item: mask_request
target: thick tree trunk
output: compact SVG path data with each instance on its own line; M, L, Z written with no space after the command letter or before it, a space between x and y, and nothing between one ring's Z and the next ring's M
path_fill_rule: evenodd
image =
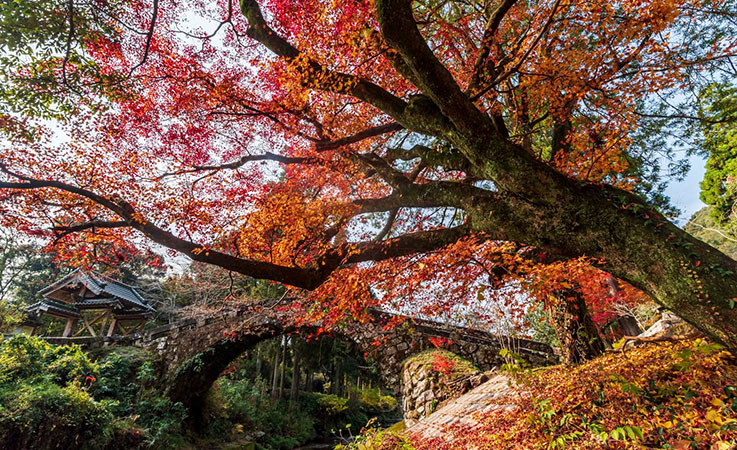
M376 1L377 18L382 35L389 46L397 50L423 94L412 98L406 105L382 102L380 107L407 129L436 136L452 144L469 163L467 173L480 179L493 180L496 192L485 195L478 193L457 195L456 185L441 188L438 198L449 205L449 197L466 211L470 228L486 232L495 239L533 245L564 257L586 256L600 259L604 269L648 293L654 300L737 354L737 262L678 228L636 195L615 188L574 180L560 173L508 138L508 133L477 107L463 92L447 69L438 61L417 27L410 3L397 0ZM351 92L360 99L366 90Z
M614 275L629 282L647 293L657 302L696 327L708 336L732 350L737 350L737 311L734 307L737 296L737 262L688 234L660 215L643 207L637 208L642 204L616 198L611 201L622 206L608 217L600 212L596 214L597 220L589 214L591 234L595 238L597 253L581 252L603 258L606 269ZM601 207L605 211L612 208Z
M682 230L655 211L636 195L610 187L579 183L540 167L540 178L527 180L530 185L528 192L504 193L508 207L489 206L478 200L467 209L473 229L490 233L500 239L536 246L549 258L569 258L585 256L592 258L602 269L644 291L659 304L670 310L714 340L737 352L737 262Z
M262 346L258 346L256 350L256 376L261 379L262 373L261 375L262 369L262 368L261 347Z
M622 315L617 318L617 322L624 336L637 336L642 333L642 331L635 317L631 315Z
M341 393L342 369L340 362L335 362L334 365L335 369L333 373L333 376L331 388L332 393L340 397Z
M551 298L547 307L559 341L563 360L567 363L576 364L593 358L603 353L606 347L600 336L597 328L589 315L583 295L576 289L558 291L556 296Z
M636 336L643 332L642 331L635 317L630 314L624 314L617 317L617 322L624 336ZM615 278L609 277L606 281L608 286L610 295L614 296L618 294L621 290L619 283Z

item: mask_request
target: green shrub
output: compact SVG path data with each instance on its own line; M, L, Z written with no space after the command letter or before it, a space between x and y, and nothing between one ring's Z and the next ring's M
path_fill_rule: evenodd
M41 379L34 383L4 384L0 390L0 447L7 450L32 448L41 450L48 449L65 449L69 448L90 449L102 448L110 441L112 416L103 405L97 402L76 383L61 387L47 379Z
M317 403L320 409L319 413L323 414L330 417L336 417L345 412L348 408L347 404L349 399L330 394L317 394Z
M50 376L56 383L65 384L76 379L81 382L90 382L83 379L88 376L94 378L97 374L97 366L82 352L80 347L75 345L67 346L52 346L39 338L21 334L2 341L0 347L0 383L5 383L25 380L39 376Z
M133 372L132 364L130 359L113 353L98 362L98 376L97 380L90 389L91 394L98 400L106 401L109 409L118 417L122 417L132 413L136 396L139 390L139 386L131 381L131 376Z
M177 448L185 445L182 428L186 413L182 404L171 402L158 393L153 385L156 378L153 364L137 355L122 355L110 350L95 363L77 346L52 346L37 337L19 335L0 342L0 449L103 449L108 450L145 448L162 449Z
M183 446L186 442L183 436L182 425L186 416L186 411L184 407L180 402L172 403L168 398L155 396L154 397L143 399L136 404L135 411L135 423L143 427L146 432L146 442L149 447L159 449L174 449Z
M376 388L366 388L364 389L354 391L353 396L358 398L361 404L361 408L370 414L380 414L390 412L396 409L398 404L396 399L392 396L388 395L383 395L380 389Z
M274 406L270 403L263 380L236 379L221 378L210 396L218 396L211 403L221 404L226 417L233 425L237 425L243 435L251 435L257 432L265 433L258 440L262 447L275 450L288 450L307 442L316 436L312 411L316 409L315 404L309 411L301 406L294 411L290 411L285 399ZM209 424L209 434L213 435L227 428L220 416Z

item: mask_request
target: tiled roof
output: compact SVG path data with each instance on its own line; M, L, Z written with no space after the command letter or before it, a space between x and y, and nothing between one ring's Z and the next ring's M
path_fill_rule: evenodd
M93 298L73 303L75 304L73 305L80 308L99 306L111 306L119 308L123 306L119 300L115 298Z
M40 291L40 293L46 297L53 292L63 288L69 285L73 285L79 283L83 285L90 291L98 296L107 294L121 301L124 307L131 307L148 311L155 311L142 296L133 287L106 277L96 272L85 272L79 269L76 269L65 277ZM91 303L81 303L88 306ZM88 298L83 302L89 302Z
M37 314L41 312L47 312L67 315L77 317L81 314L74 308L67 305L66 304L49 299L43 299L43 300L27 307L26 310L29 313Z
M102 290L107 293L121 299L125 302L141 308L153 311L153 308L147 304L146 300L141 297L134 288L130 287L118 282L111 280L105 280L102 281L106 284L102 285Z

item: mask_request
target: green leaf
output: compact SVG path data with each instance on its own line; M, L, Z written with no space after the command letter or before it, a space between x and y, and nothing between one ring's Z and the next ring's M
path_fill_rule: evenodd
M624 429L626 431L627 435L629 438L634 440L636 437L636 436L633 430L630 426L625 426Z
M639 440L644 440L644 436L641 428L636 426L632 426L631 429L632 429Z

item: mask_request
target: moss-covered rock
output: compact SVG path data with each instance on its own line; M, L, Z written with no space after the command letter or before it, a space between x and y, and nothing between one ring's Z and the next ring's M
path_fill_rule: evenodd
M443 402L467 391L471 387L471 379L480 375L480 371L470 362L449 351L433 349L420 353L409 358L403 363L402 380L402 409L405 420L410 425L416 421L432 413Z

